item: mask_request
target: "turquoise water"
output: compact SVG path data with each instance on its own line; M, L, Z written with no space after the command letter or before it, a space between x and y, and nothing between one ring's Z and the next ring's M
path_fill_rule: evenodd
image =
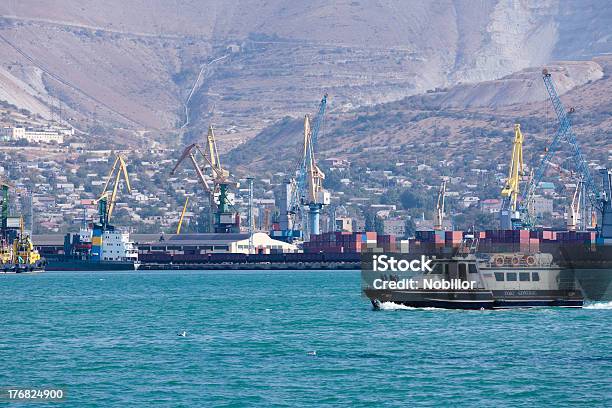
M503 311L392 310L373 311L367 299L361 298L359 272L264 272L165 272L52 273L0 277L2 328L0 335L0 387L65 387L67 396L61 407L103 407L318 406L325 405L448 406L612 406L612 310L605 304L582 310L548 309ZM187 337L176 335L186 329Z

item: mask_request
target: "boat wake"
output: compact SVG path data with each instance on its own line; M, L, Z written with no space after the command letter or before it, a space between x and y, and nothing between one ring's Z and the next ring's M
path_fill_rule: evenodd
M378 306L379 310L444 310L442 309L430 307L426 307L420 308L407 306L400 304L399 304L392 302L380 302Z
M612 301L608 301L610 302L601 302L588 304L583 306L584 309L603 310L608 310L612 309Z

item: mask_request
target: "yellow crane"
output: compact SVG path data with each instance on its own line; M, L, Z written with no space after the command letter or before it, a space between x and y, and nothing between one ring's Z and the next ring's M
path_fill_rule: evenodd
M435 220L434 225L434 230L439 231L443 230L443 225L445 206L446 183L445 179L440 186L436 208Z
M181 229L183 221L186 211L189 199L189 197L186 197L185 203L182 211L180 216L176 232L177 235L180 234Z
M514 128L515 134L508 177L504 186L501 192L502 198L502 206L500 214L501 218L501 229L512 229L513 220L520 220L517 208L519 192L519 184L524 172L523 157L523 146L524 138L520 129L520 124L515 124Z
M124 159L121 155L117 154L113 165L109 173L101 195L95 202L104 202L103 210L101 206L101 211L105 214L100 214L104 219L105 223L109 223L115 206L118 189L121 178L123 176L127 189L128 193L131 193L131 188L127 169L127 165ZM114 179L113 187L111 192L108 191L108 187L113 179Z

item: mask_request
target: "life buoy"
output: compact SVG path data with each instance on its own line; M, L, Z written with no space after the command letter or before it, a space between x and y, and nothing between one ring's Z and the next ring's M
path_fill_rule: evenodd
M535 265L536 261L534 256L528 256L527 255L526 260L527 265L531 266Z
M505 260L503 256L499 255L494 258L494 263L498 266L503 266L505 262Z
M520 265L520 258L518 256L514 256L512 259L512 264L513 266L517 266Z

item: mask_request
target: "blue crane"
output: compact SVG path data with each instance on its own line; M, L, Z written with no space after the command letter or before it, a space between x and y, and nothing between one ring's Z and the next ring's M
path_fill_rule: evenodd
M542 70L543 80L559 122L559 127L555 135L546 152L523 194L521 201L520 211L527 226L531 226L528 213L528 207L529 201L533 198L536 189L542 179L550 161L558 149L561 141L565 140L571 147L576 168L586 189L588 197L593 207L601 210L601 202L599 199L599 192L578 144L576 137L573 131L570 118L556 91L552 77L548 70Z
M312 163L312 159L317 148L319 133L323 123L327 104L327 94L325 94L322 99L319 105L318 112L313 125L309 131L309 143L304 145L303 154L294 171L294 175L290 180L286 180L283 187L279 219L280 231L272 231L272 236L278 239L289 241L303 237L303 225L300 229L296 229L297 225L296 219L302 220L303 216L302 207L306 203L306 199L308 187L309 163Z

